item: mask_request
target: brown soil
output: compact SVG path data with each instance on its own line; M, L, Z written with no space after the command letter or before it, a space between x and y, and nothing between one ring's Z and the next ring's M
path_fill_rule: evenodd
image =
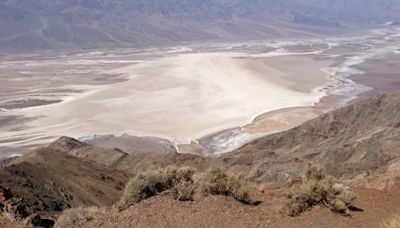
M342 227L359 227L372 228L379 227L385 219L389 218L394 214L400 211L400 189L398 188L388 191L382 191L363 189L356 189L355 192L358 197L355 204L364 211L352 212L350 217L343 216L339 214L336 214L325 208L314 208L297 217L289 217L284 212L285 198L281 190L277 191L265 190L265 193L261 194L263 202L257 206L244 205L230 198L219 196L211 196L204 198L199 198L192 202L179 202L165 196L157 196L137 204L120 213L115 212L111 210L102 218L88 223L83 227L110 227L110 223L114 227L280 227L284 228L289 227L333 227L337 228Z
M3 228L30 228L30 226L14 222L12 222L9 218L4 216L0 216L0 227Z

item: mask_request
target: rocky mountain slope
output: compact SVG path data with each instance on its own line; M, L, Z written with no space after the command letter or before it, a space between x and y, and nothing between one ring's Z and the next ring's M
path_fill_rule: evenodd
M344 179L349 179L365 177L381 172L398 170L400 162L400 109L400 93L390 94L368 99L323 115L300 126L290 130L261 138L242 147L233 152L218 156L204 157L193 155L161 152L128 154L121 159L121 150L109 149L107 153L112 153L116 156L99 156L97 151L103 151L96 147L85 145L78 148L64 151L82 157L91 157L91 160L108 165L118 160L117 164L112 167L131 173L136 173L148 170L152 170L170 165L187 165L196 167L203 170L211 166L224 167L233 173L245 176L250 180L258 182L275 181L286 182L300 176L305 163L310 161L322 165L330 175ZM58 141L69 141L64 143L75 143L73 139L63 138ZM55 146L54 142L50 147Z
M348 25L352 23L363 24L381 24L388 21L399 21L400 17L398 13L400 2L392 0L352 0L348 1L340 0L319 1L269 0L262 1L256 0L237 0L233 1L217 0L125 0L121 1L87 0L83 1L77 0L66 1L56 0L23 1L13 0L1 0L0 5L0 29L4 32L0 33L0 52L21 52L60 48L141 46L150 44L171 43L186 41L254 39L284 37L307 37L319 34L330 34L340 32Z
M298 172L298 166L304 161L311 161L323 165L329 173L337 177L353 178L359 175L364 176L372 175L381 171L397 169L400 160L400 93L387 95L372 98L326 114L308 122L294 129L277 134L265 137L246 145L234 152L234 155L227 155L226 159L253 158L249 176L262 180L269 179L273 173L280 173L280 175L292 175Z
M142 153L127 156L119 162L116 168L132 173L140 172L170 165L187 165L196 167L203 170L211 166L224 167L232 173L244 176L250 180L258 182L274 181L285 182L292 180L301 175L305 163L310 161L322 165L330 175L343 179L361 178L382 172L398 170L400 162L400 109L400 93L371 98L323 115L296 128L283 132L261 138L242 147L232 152L221 156L205 157L175 153L161 154L150 154Z
M66 137L62 137L51 144L48 147L71 155L82 159L96 162L103 165L111 167L116 166L118 162L128 155L127 153L117 148L111 149L101 148L90 145L71 138Z
M70 207L91 206L106 206L115 203L119 198L122 190L127 180L127 175L122 172L111 169L99 164L82 160L61 151L48 148L40 148L22 157L15 160L6 167L0 170L0 211L10 214L18 219L33 218L40 215L42 219L51 219L63 210Z
M156 154L164 153L168 153L177 152L174 144L168 140L156 137L145 137L131 136L127 134L120 135L122 136L107 135L97 136L85 139L84 140L85 143L98 147L111 149L116 148L120 149L130 154L139 153L158 153Z

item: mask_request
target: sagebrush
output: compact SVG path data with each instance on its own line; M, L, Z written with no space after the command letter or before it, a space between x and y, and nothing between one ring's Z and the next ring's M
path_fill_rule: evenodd
M244 182L233 176L229 176L226 172L221 169L217 168L213 168L206 172L204 176L200 182L200 192L204 195L217 195L232 196L237 200L246 204L250 203L249 195L248 190L248 186Z
M288 196L289 200L288 204L289 216L296 216L314 206L318 205L329 208L331 211L348 215L350 210L353 206L353 201L355 198L354 194L347 188L344 185L336 183L334 179L326 175L321 168L311 164L307 164L305 171L305 180L300 184L293 186L290 190Z
M83 225L88 222L102 216L105 212L101 209L96 207L90 207L88 208L78 208L68 209L64 210L57 220L54 226L55 228L59 228L76 227Z
M168 169L150 172L135 177L128 182L125 188L122 198L118 204L118 208L120 211L125 209L130 206L142 200L156 195L164 192L169 191L173 197L179 200L192 200L194 192L194 182L192 178L196 170L188 167L179 168L173 167L169 167Z

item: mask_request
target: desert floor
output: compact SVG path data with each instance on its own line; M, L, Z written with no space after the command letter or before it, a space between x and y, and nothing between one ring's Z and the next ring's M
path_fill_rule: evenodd
M398 37L391 33L373 34L368 38L352 37L327 40L305 40L277 43L247 43L207 47L203 46L141 50L103 50L88 52L64 53L46 53L24 56L2 56L0 67L0 145L2 155L11 156L49 142L60 136L66 135L77 138L108 134L120 135L124 133L137 136L155 136L167 139L176 144L179 151L190 153L198 149L216 153L229 151L258 137L294 127L327 111L341 106L361 96L379 92L391 91L397 88L398 78L393 70L396 58L388 58L397 55Z

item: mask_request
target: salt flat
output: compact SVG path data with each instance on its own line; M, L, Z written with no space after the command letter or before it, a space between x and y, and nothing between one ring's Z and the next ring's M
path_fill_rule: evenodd
M32 147L45 144L62 135L79 138L105 134L161 137L175 143L180 152L206 151L214 153L230 151L258 137L294 127L327 111L341 106L375 88L375 84L364 82L359 84L350 79L351 75L369 72L360 66L368 59L381 59L398 54L398 44L397 31L387 30L381 33L372 33L368 36L335 38L314 40L294 40L286 42L256 42L250 43L201 45L186 47L170 47L143 49L103 50L69 53L38 54L29 56L2 56L0 64L0 148L2 153L13 154L27 151ZM376 77L367 80L380 80Z
M190 53L174 55L168 55L147 61L109 70L104 73L129 75L128 80L122 82L105 85L99 85L82 94L78 94L60 103L51 105L27 108L15 111L16 114L33 117L41 116L28 124L35 127L24 130L24 134L29 134L29 131L44 132L48 135L67 135L78 137L96 134L117 134L126 133L134 135L150 135L157 136L180 142L187 142L218 131L248 124L257 115L266 112L290 107L305 106L310 106L318 102L326 94L320 89L332 82L328 74L321 69L328 68L332 61L315 59L311 56L305 55L296 57L301 73L309 83L305 87L293 73L294 65L289 68L277 65L277 61L282 62L289 61L293 57L287 56L264 58L257 58L248 53L236 53L223 52L219 53ZM6 132L11 137L16 132Z

